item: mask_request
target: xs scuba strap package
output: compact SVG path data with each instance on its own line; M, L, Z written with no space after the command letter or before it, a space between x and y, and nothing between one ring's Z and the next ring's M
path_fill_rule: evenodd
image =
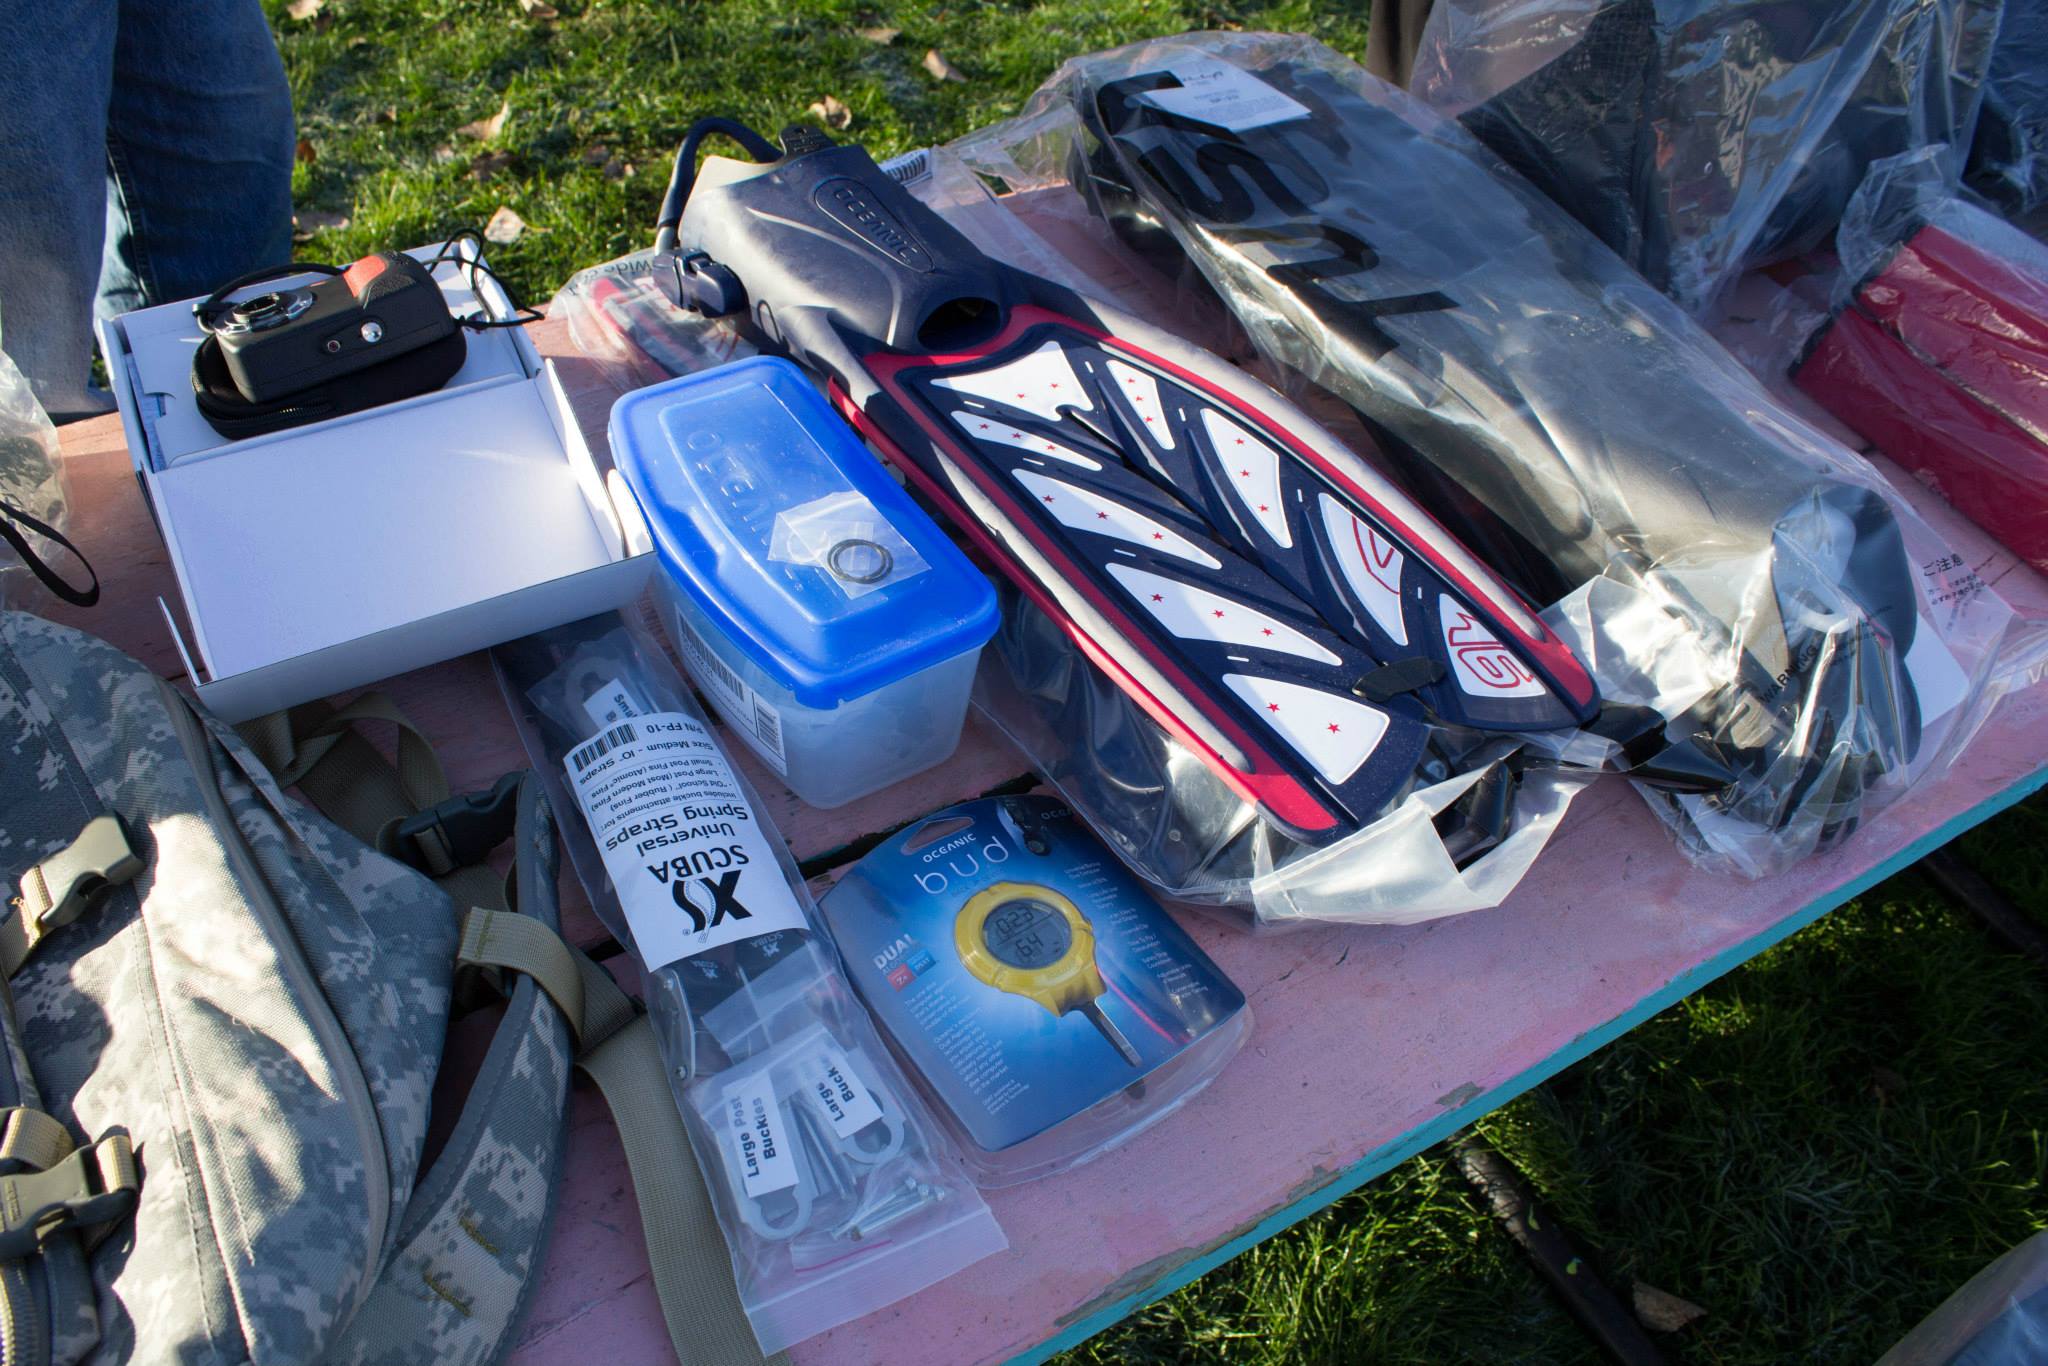
M1251 1032L1243 995L1061 800L1038 794L979 800L934 813L893 835L842 876L821 904L853 983L892 1045L912 1065L984 1186L1008 1185L1071 1167L1120 1144L1177 1108L1218 1074Z
M973 135L956 149L970 165L1021 187L1071 182L1131 245L1220 295L1279 372L1349 404L1379 437L1378 448L1470 544L1528 591L1591 669L1607 702L1654 708L1670 724L1633 742L1633 776L1692 856L1758 875L1832 843L1954 753L1980 721L2010 610L1863 460L1784 410L1694 322L1458 126L1309 38L1203 33L1120 49L1069 63L1015 122Z
M764 1354L874 1311L1006 1246L1002 1232L853 997L793 859L676 672L661 653L612 614L497 647L493 658L534 765L582 819L564 821L563 841L599 915L645 968L646 999L675 1092L733 1259L737 1285Z

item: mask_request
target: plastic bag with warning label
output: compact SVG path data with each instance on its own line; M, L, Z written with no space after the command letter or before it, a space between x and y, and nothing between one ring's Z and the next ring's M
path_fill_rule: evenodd
M565 819L563 841L602 921L642 963L650 1017L733 1261L738 1287L764 1354L876 1310L1006 1246L994 1218L860 1009L793 859L682 681L663 656L612 614L500 646L493 654L528 750Z

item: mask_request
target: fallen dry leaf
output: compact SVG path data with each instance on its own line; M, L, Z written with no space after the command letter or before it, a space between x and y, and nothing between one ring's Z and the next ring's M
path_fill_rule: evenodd
M809 105L807 111L833 129L843 130L849 127L853 120L852 111L835 97L827 95L821 101L816 101Z
M434 149L433 158L438 163L444 163L455 160L458 155L455 148L449 144L441 144Z
M310 139L300 137L297 141L295 151L295 160L301 163L311 164L316 160L317 154L316 150Z
M501 105L498 111L493 115L462 126L457 130L459 134L480 140L490 140L495 138L502 129L510 113L509 97Z
M856 35L867 41L881 45L889 45L900 35L901 29L890 27L870 27L856 30Z
M935 49L928 49L922 63L925 70L938 80L965 83L967 78Z
M608 147L600 143L587 148L581 155L582 164L589 166L601 166L613 157Z
M318 17L327 0L293 0L286 7L285 12L288 17L297 21L308 21Z
M375 116L374 122L382 124L393 124L397 122L398 112L396 105L388 105Z
M479 154L472 158L468 172L473 179L486 180L507 167L514 159L510 152L502 151L493 151Z
M343 214L309 209L294 212L292 236L295 243L303 243L311 240L317 232L331 229L336 230L346 228L350 222L349 216Z
M496 245L508 245L517 241L526 230L527 226L523 219L508 206L499 206L483 230L485 240Z
M520 7L527 16L544 22L553 21L560 17L559 12L554 6L542 0L519 0Z
M632 163L623 161L616 155L607 160L602 169L602 173L605 179L615 181L631 176L635 169Z
M1633 1286L1633 1302L1636 1315L1645 1326L1655 1331L1667 1333L1677 1332L1706 1315L1707 1311L1698 1305L1637 1280Z

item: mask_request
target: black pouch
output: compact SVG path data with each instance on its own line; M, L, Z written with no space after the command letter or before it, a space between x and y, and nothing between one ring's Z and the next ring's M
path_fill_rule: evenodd
M460 369L466 357L466 337L459 327L444 338L284 398L266 403L253 403L242 396L229 373L216 338L208 335L195 353L192 378L198 409L210 425L225 438L242 439L367 409L439 389Z

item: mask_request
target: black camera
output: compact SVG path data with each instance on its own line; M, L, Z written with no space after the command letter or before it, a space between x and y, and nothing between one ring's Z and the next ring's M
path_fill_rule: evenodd
M343 267L299 263L258 271L229 282L193 307L206 335L194 356L192 382L200 414L223 436L239 439L359 411L439 389L461 369L468 352L462 329L517 325L535 315L523 308L506 321L454 317L433 272L441 260L457 260L475 277L489 272L478 259L452 256L448 247L429 264L399 252L380 252ZM308 285L292 284L241 298L253 286L309 274L323 277ZM467 229L449 244L475 234Z
M396 251L369 255L315 283L229 301L220 290L197 309L203 326L212 334L235 388L248 402L261 404L281 400L449 338L459 327L429 269L411 256Z

